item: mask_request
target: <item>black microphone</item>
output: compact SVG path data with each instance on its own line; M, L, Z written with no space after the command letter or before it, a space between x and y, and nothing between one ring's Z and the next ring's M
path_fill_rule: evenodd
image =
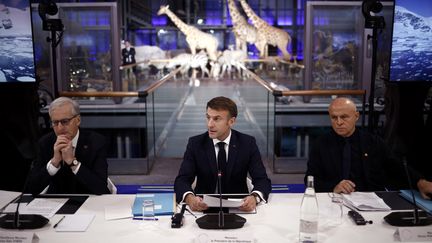
M177 213L172 216L171 221L171 227L174 228L180 228L183 224L183 216L186 209L187 204L183 204L181 209L180 213Z
M34 214L30 214L20 215L19 212L19 207L23 197L25 189L26 189L30 175L34 164L33 160L28 171L26 178L22 191L20 195L17 200L17 205L16 210L14 214L8 214L0 217L0 228L9 229L36 229L41 228L46 225L50 220L41 215Z
M221 166L218 166L218 178L217 182L219 191L219 201L220 199L219 212L216 214L208 214L201 217L196 220L196 222L200 228L207 229L235 229L243 227L246 221L246 219L242 217L235 214L229 213L224 213L222 203L222 176Z
M403 227L412 226L426 226L432 224L432 217L429 217L427 213L423 211L419 212L414 193L410 175L405 157L403 161L404 170L406 174L408 180L409 190L410 188L414 208L413 212L393 212L384 217L384 220L389 224L393 226L405 226Z
M220 201L218 216L218 224L219 228L223 228L225 224L224 223L224 214L222 204L222 188L221 183L222 171L220 169L220 165L219 168L218 175L218 179L219 197L219 203Z

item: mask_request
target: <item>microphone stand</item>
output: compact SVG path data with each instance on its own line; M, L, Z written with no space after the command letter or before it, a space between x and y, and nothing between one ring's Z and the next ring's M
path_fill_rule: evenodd
M414 208L413 212L393 212L384 217L384 220L388 223L393 226L403 226L407 227L412 226L426 226L432 224L432 218L428 216L428 214L424 211L419 213L418 208L413 190L411 179L407 164L406 159L403 159L403 164L404 168L408 181L409 188L411 193Z
M7 214L4 216L0 217L0 228L7 229L37 229L41 228L46 225L50 220L41 215L33 214L29 214L19 215L19 208L26 188L29 180L30 174L33 168L34 160L30 166L29 172L27 174L26 180L22 191L20 195L17 200L17 205L16 210L14 214Z
M235 214L229 213L224 214L222 203L222 192L221 187L222 189L221 181L222 173L220 169L218 169L218 178L217 182L219 191L219 198L220 202L219 207L219 212L216 214L207 214L197 219L196 222L200 228L207 229L235 229L243 227L243 226L246 221L246 219L242 217Z
M413 200L414 208L413 214L414 218L413 224L416 225L420 222L418 209L415 196L414 195L413 187L412 184L410 174L408 170L407 163L405 159L404 158L403 164L405 173L406 173L408 181L411 194Z
M224 226L224 214L222 204L222 198L221 181L222 173L220 169L218 171L218 184L220 204L219 208L218 219L218 224L219 228L223 228Z

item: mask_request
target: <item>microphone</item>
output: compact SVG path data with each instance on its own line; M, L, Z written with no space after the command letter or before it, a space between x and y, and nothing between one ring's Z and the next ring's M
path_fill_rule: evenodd
M46 225L50 220L41 215L34 214L30 214L20 215L19 212L19 207L21 203L25 190L27 186L31 171L33 170L34 161L32 161L28 172L26 178L22 191L20 195L17 200L17 205L16 210L14 214L7 214L1 217L0 218L0 228L7 229L36 229L41 228Z
M235 229L243 227L246 221L246 219L242 217L235 214L229 213L224 213L222 203L222 182L221 184L222 172L219 165L218 167L218 178L217 182L219 191L219 199L220 203L219 208L219 212L216 214L208 214L201 217L196 220L196 222L200 228L207 229Z
M408 180L409 190L410 188L414 208L413 212L393 212L384 217L384 220L389 224L393 226L401 226L405 227L414 226L426 226L432 224L432 217L429 217L427 213L423 211L421 212L418 211L418 208L414 194L410 175L405 157L403 160L403 166Z
M171 228L180 228L183 224L183 216L186 209L187 204L183 204L181 209L180 213L177 213L172 216L171 221Z

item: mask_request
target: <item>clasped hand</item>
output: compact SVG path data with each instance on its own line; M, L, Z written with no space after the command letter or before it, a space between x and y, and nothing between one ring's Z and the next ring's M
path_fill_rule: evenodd
M63 135L59 135L57 138L56 142L54 144L54 155L52 159L51 158L51 163L56 167L58 168L62 160L66 162L67 163L71 163L74 159L73 149L72 142L67 136Z

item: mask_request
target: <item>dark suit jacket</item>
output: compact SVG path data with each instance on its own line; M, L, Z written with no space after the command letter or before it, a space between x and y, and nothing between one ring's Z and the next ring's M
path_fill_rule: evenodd
M217 163L214 145L212 140L207 133L196 136L190 138L186 149L179 173L175 180L174 188L177 201L181 202L184 192L191 191L198 194L206 194L215 193L217 182ZM252 180L254 186L253 190L260 191L263 195L266 201L271 190L271 181L267 176L265 168L262 162L260 153L253 137L234 130L232 130L231 139L229 145L228 158L226 170L226 181L228 193L248 193L246 180L248 172ZM191 187L196 175L197 179L195 191Z
M80 133L75 151L75 157L81 164L76 176L72 171L70 167L62 165L60 169L54 176L50 176L46 168L48 162L53 156L53 146L56 140L56 134L52 132L44 136L39 140L38 147L38 155L29 178L27 186L29 192L35 194L39 194L45 187L49 185L48 193L63 194L102 194L109 193L107 186L107 166L106 155L107 151L104 137L96 133L79 129Z
M386 189L395 189L401 187L402 183L406 181L406 177L403 171L402 165L392 154L389 149L384 143L382 139L367 132L359 131L358 129L354 132L358 133L360 144L360 152L366 187L366 191L381 191ZM311 150L307 166L306 179L308 175L314 176L314 184L316 192L331 192L334 188L342 179L342 151L339 144L341 137L333 131L318 138ZM397 183L396 179L400 180Z

